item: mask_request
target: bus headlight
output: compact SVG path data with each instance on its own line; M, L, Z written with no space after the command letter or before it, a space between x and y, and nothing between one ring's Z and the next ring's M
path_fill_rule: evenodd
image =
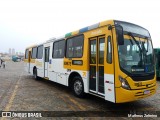
M120 76L119 75L119 79L121 83L122 88L129 90L131 89L126 79L125 79Z

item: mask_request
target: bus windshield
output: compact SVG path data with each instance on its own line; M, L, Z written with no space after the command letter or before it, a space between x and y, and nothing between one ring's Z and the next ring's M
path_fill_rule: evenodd
M132 38L130 39L124 39L124 45L118 45L119 63L122 70L126 72L134 75L135 74L142 75L143 72L143 75L147 74L155 72L154 71L154 66L153 62L154 62L153 56L153 52L152 45L151 41L146 39L146 40L139 38L139 40L133 40Z

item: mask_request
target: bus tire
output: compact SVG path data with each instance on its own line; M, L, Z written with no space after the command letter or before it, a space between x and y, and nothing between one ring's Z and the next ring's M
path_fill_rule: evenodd
M81 98L83 98L85 94L84 91L84 87L83 82L81 78L82 77L77 76L73 78L72 90L75 96Z
M36 67L35 69L34 67L33 73L34 79L37 80L38 80L37 71Z

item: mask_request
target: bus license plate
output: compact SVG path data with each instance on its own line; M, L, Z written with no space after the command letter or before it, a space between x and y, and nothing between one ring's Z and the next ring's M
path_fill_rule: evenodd
M145 95L150 93L150 90L145 90L144 93Z

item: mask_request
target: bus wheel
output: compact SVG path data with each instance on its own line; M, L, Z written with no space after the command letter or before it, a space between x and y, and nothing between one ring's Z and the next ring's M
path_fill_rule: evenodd
M80 77L74 77L73 79L73 83L72 88L74 95L80 98L84 97L85 92L84 94L84 88L82 80Z
M33 71L33 73L35 80L38 80L37 71L36 67Z

